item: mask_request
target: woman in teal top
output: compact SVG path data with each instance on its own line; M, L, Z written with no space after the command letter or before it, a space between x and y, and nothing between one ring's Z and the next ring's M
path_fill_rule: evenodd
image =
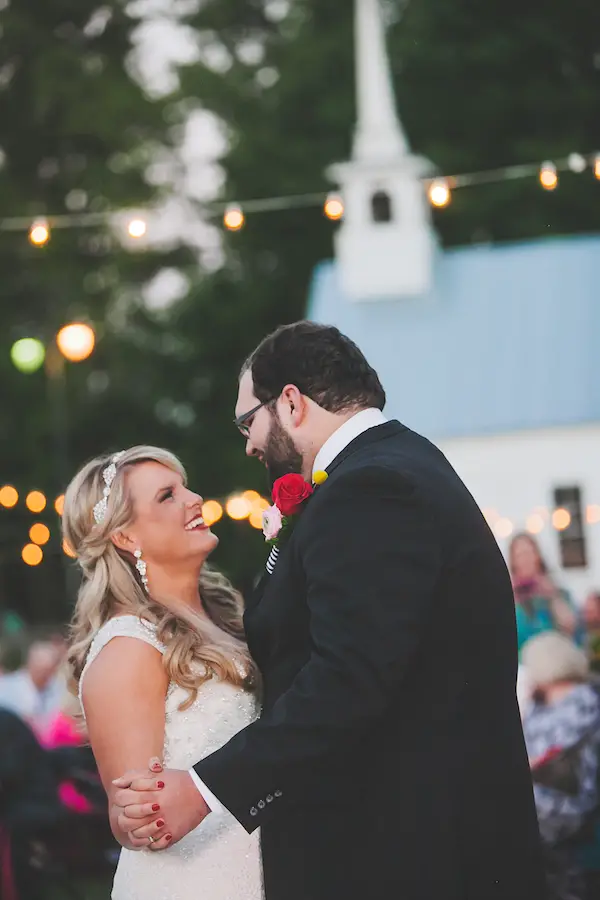
M551 579L537 543L531 535L524 533L514 536L509 549L509 565L515 596L518 644L519 652L526 641L535 635L549 631L558 631L580 642L577 614L568 592L558 588Z

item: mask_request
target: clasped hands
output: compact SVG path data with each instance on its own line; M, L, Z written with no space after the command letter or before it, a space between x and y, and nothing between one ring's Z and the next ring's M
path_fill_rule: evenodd
M159 759L152 758L147 771L132 771L114 780L113 809L118 813L117 824L122 836L121 842L134 849L162 850L177 842L202 822L211 811L186 770L164 769Z

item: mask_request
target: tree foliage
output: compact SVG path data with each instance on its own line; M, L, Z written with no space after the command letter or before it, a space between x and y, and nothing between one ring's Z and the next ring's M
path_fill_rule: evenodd
M181 68L179 92L160 101L150 99L128 73L127 57L135 24L121 3L14 1L0 12L3 39L0 45L0 212L35 217L84 205L87 210L134 206L156 199L144 173L156 146L168 145L188 111L199 105L223 122L228 147L220 162L225 176L220 198L234 201L327 191L326 167L349 157L355 112L353 65L353 4L337 0L206 0L186 15L198 38L199 61ZM206 496L222 496L239 487L265 488L259 464L244 459L242 440L232 425L237 368L259 339L274 326L304 316L314 265L332 255L333 226L316 206L251 215L240 233L223 232L224 265L215 272L201 272L185 248L131 254L100 229L56 231L45 249L32 248L21 233L0 231L2 333L0 337L2 480L26 486L58 487L52 447L53 420L43 374L23 377L7 362L10 343L27 332L50 340L58 325L80 315L94 322L100 339L92 361L68 370L69 452L72 466L101 449L148 441L169 446L181 455L193 482ZM600 149L597 103L600 85L600 7L590 0L532 6L497 0L482 5L471 0L387 0L388 40L399 111L413 150L429 158L439 171L452 174ZM434 215L445 246L483 240L510 240L597 229L599 185L589 173L563 176L555 192L543 192L534 179L456 190L450 207ZM261 536L244 525L223 522L217 560L246 588L263 553ZM165 265L183 268L191 282L188 296L165 313L152 316L139 301L140 286Z

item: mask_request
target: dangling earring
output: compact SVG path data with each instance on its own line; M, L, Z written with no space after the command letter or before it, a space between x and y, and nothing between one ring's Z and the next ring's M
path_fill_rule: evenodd
M142 558L142 552L139 548L134 551L134 555L136 559L136 568L140 575L140 577L143 587L147 593L149 592L148 587L147 568L147 564Z

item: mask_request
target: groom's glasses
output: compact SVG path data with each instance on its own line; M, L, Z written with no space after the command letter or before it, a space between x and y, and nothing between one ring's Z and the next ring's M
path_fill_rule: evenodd
M234 419L234 423L243 436L247 439L250 434L250 428L252 424L252 417L264 406L271 402L270 400L265 400L258 404L254 408Z

